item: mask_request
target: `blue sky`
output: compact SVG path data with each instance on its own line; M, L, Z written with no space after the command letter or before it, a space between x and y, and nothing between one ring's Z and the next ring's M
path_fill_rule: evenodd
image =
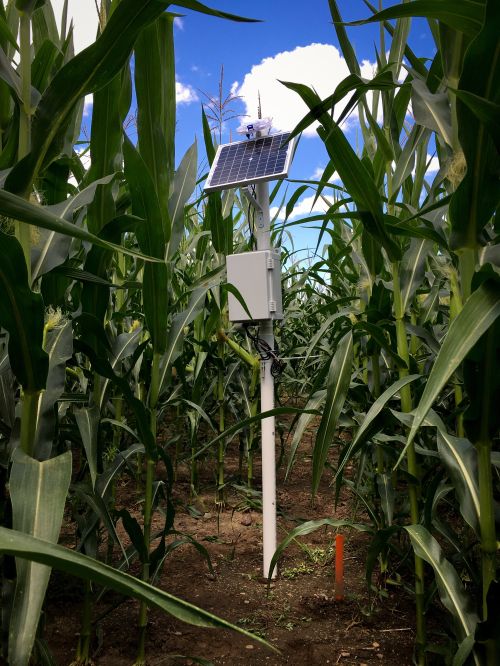
M349 72L339 50L327 0L207 0L206 4L233 13L261 19L263 23L236 23L196 13L172 5L171 10L185 15L177 21L175 30L177 87L177 161L197 136L202 146L201 121L201 103L206 100L203 92L217 96L221 70L224 66L224 93L243 96L230 106L235 112L256 117L257 91L260 91L264 115L273 117L274 128L278 130L292 129L306 111L297 95L278 84L278 78L312 85L321 96L328 96ZM327 161L326 152L312 127L310 132L302 137L290 175L294 179L318 178ZM348 28L348 34L362 67L363 76L372 78L376 46L380 43L378 23L367 26ZM91 42L96 30L95 0L69 0L69 9L75 18L77 50ZM425 22L413 19L410 40L413 50L419 55L433 56L433 44ZM340 0L340 9L345 21L368 17L370 11L361 0ZM235 130L241 121L235 119L224 125L223 142L240 139ZM352 143L357 141L356 115L354 113L343 127ZM297 211L307 215L310 200L305 196ZM53 0L56 13L63 0ZM395 3L385 1L384 7Z

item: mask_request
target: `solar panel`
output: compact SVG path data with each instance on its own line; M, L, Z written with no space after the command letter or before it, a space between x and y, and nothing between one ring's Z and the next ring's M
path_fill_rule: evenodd
M291 133L282 133L250 140L235 142L219 146L204 188L206 192L233 188L244 184L283 178L287 177L292 155L293 141L285 143Z

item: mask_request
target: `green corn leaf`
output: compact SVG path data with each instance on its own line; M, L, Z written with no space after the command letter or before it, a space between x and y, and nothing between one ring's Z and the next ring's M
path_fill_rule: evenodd
M457 105L458 135L467 165L467 171L450 202L449 214L452 227L451 246L456 249L465 247L474 248L484 244L481 234L483 229L497 209L500 201L500 154L487 127L468 106L458 98ZM498 27L500 23L500 4L495 0L487 0L484 25L480 33L469 46L466 52L458 90L473 94L498 105L500 101L500 44L498 37Z
M351 529L355 529L362 532L370 532L371 528L366 525L357 523L347 520L335 520L327 518L323 519L307 521L290 531L284 540L278 546L272 558L269 569L268 580L268 584L271 580L270 575L274 570L284 550L295 540L299 537L307 535L317 530L327 526L338 529L344 527Z
M247 18L223 11L219 10L213 9L196 0L179 0L172 3L173 5L186 8L201 13L238 22L261 22L257 19Z
M141 250L160 258L165 257L166 235L158 193L149 170L143 159L126 136L123 147L125 166L125 173L129 187L132 204L132 212L145 220L144 224L137 228L136 233ZM169 278L167 264L147 264L144 269L143 286L143 306L147 324L155 352L160 353L165 352L168 313L168 297L169 293L168 282ZM170 232L170 222L168 226Z
M452 480L454 489L457 495L462 515L478 536L480 535L480 510L477 457L476 449L467 439L454 437L447 432L443 423L438 429L437 445L440 457Z
M433 18L464 33L474 35L478 33L482 25L484 8L482 3L471 0L428 0L416 0L397 5L378 12L367 19L350 22L344 24L351 26L407 17L421 16L429 19Z
M0 527L0 552L49 566L67 573L112 589L128 597L133 597L170 614L180 620L196 626L207 627L221 627L236 631L270 649L277 650L266 641L216 616L134 577L82 554L14 530Z
M386 474L377 474L376 479L378 492L380 499L381 507L384 514L386 525L391 526L392 524L394 511L395 491L393 485L393 480L390 474L384 473Z
M78 226L67 221L49 212L48 207L33 204L18 196L4 190L0 189L0 212L5 216L24 223L59 233L91 243L95 245L150 262L163 263L163 258L152 257L116 244L108 242Z
M341 340L330 365L327 383L327 392L323 414L319 427L313 451L313 460L312 489L313 495L317 492L329 451L337 427L338 419L345 401L350 382L353 358L353 340L350 330Z
M30 14L37 8L41 7L45 2L45 0L16 0L15 3L16 9L21 13L25 13Z
M3 43L7 42L17 51L19 51L19 48L10 28L5 16L4 11L0 16L0 41Z
M317 118L322 125L317 131L324 142L330 157L345 187L355 202L363 223L368 232L383 246L391 260L396 260L400 258L400 248L390 237L385 228L381 197L377 188L367 169L358 157L341 130L328 113L321 113ZM290 89L297 92L311 110L321 104L321 100L313 90L301 84L281 82Z
M411 130L407 138L403 148L396 161L396 165L392 179L392 195L389 203L395 204L397 198L401 187L406 179L411 173L414 167L417 146L423 141L424 142L428 139L430 132L420 125L414 125Z
M427 128L436 132L449 146L453 145L452 129L451 124L451 112L448 95L445 93L431 93L424 82L415 78L412 82L412 103L415 121L419 125Z
M166 0L122 0L110 16L105 28L94 44L83 50L60 69L45 91L37 107L32 124L32 145L31 152L17 164L7 179L6 188L13 192L24 194L30 190L33 180L40 170L51 148L54 154L59 152L59 147L52 144L61 142L61 132L65 132L65 124L78 101L86 95L97 91L111 81L123 67L131 53L134 44L142 29L160 15L169 4Z
M159 17L170 4L167 0L122 0L110 16L103 31L94 44L85 49L60 69L45 91L33 117L32 130L32 152L18 164L9 175L7 189L14 192L24 194L28 192L35 177L39 172L50 149L55 153L59 151L57 144L61 139L61 134L76 103L87 94L95 92L107 84L120 71L130 55L135 42L143 28ZM185 0L176 4L207 14L237 21L252 21L242 17L212 9L201 3L194 0Z
M453 90L454 94L473 112L476 117L485 127L490 134L494 142L497 151L500 152L500 125L498 121L500 117L500 104L484 98L471 92L464 90Z
M327 330L331 329L332 325L337 319L344 318L348 317L349 312L345 310L333 314L327 317L321 324L319 328L310 340L304 360L305 364L309 359L309 358L313 353L319 341L323 339L325 334Z
M304 414L309 413L318 415L317 411L309 409L304 409L289 407L279 407L256 415L243 420L228 428L201 448L193 455L187 456L192 460L199 457L208 450L212 449L219 441L223 440L229 442L231 437L240 431L252 424L272 416L277 416L287 414Z
M136 428L141 441L152 458L157 458L156 448L156 444L150 428L150 417L149 410L145 407L144 403L135 397L127 380L123 377L115 373L108 360L98 356L90 346L81 340L75 339L74 341L75 349L85 354L91 361L93 370L103 377L108 378L113 384L119 388L127 402L129 407L133 410L136 421Z
M112 345L110 364L112 370L116 373L120 368L120 364L127 358L134 354L143 335L143 327L139 327L129 333L122 333L117 336ZM100 395L98 399L99 408L102 410L104 407L107 390L110 380L109 378L103 378L101 382L101 388Z
M123 451L119 451L111 464L104 473L98 476L95 489L103 499L105 499L112 482L120 473L124 466L127 465L129 458L135 458L138 454L143 454L145 450L143 445L139 443L134 443ZM101 423L108 422L115 426L128 428L125 424L109 419L103 419ZM128 427L129 434L135 437L138 436Z
M111 516L107 505L101 496L89 488L87 484L83 483L72 484L72 488L76 497L82 504L86 503L93 514L88 521L85 522L85 528L82 532L80 539L80 549L93 551L94 547L93 539L95 536L96 523L100 520L107 531L115 543L119 546L127 566L128 560L126 551L118 535L114 521Z
M203 133L205 148L209 165L211 166L215 157L216 149L208 120L203 106L202 109L202 121Z
M404 55L415 71L422 76L426 76L427 72L426 68L421 59L417 57L410 47L406 43L404 50ZM395 33L395 29L389 21L384 20L382 23L385 29L392 37ZM367 0L363 0L364 4L371 10L373 14L377 13L377 9Z
M51 2L45 2L36 8L32 16L32 21L33 43L37 54L46 40L50 40L55 45L59 48L63 49L66 37L62 34L60 40L58 28L55 18Z
M404 313L411 305L415 294L424 279L427 257L432 249L430 242L424 239L412 239L409 249L404 255L400 265L401 306Z
M500 290L494 281L488 282L482 284L470 297L466 302L462 310L452 322L435 361L427 381L423 394L415 411L415 415L406 445L395 466L399 465L433 403L450 378L474 345L495 321L500 314Z
M57 423L55 405L64 391L66 379L66 363L71 357L73 353L73 334L71 321L63 321L51 330L47 330L44 347L49 359L49 367L45 390L42 393L40 400L38 411L37 427L35 438L34 455L39 460L45 460L51 457L56 433Z
M464 589L461 581L455 569L443 555L438 543L423 525L412 525L405 527L410 536L413 548L417 556L422 558L431 565L434 571L436 581L442 603L452 615L456 623L460 641L474 633L478 620L478 615L474 612L472 602Z
M353 47L348 38L336 0L328 0L333 23L341 49L343 55L345 59L351 74L356 74L360 75L360 67Z
M163 44L173 44L173 21L163 21L160 17L141 32L135 46L135 67L134 71L137 107L138 150L150 175L158 200L164 236L164 240L168 242L171 234L171 222L168 207L170 184L174 169L174 148L171 128L168 134L170 138L167 143L167 126L164 125L165 119L175 133L175 104L172 110L174 115L168 118L165 107L171 99L175 99L175 80L173 47L169 49L168 60L164 61L161 56Z
M72 470L71 454L68 452L45 462L38 462L17 449L14 455L9 484L13 515L13 528L24 533L27 539L35 537L53 546L58 541ZM40 614L51 571L49 563L37 563L23 559L16 559L17 580L9 631L9 663L15 666L26 666L29 660L37 629Z
M184 231L184 221L185 207L189 199L192 195L196 187L198 158L197 157L197 141L195 140L191 147L187 150L179 165L174 177L173 184L173 191L169 203L169 213L172 226L171 237L168 245L167 258L171 259L177 250L181 241Z
M45 229L40 232L40 237L32 248L31 256L32 268L32 278L33 282L39 277L66 261L71 240L70 236L60 234ZM69 197L60 203L45 207L46 211L71 223L75 212L93 201L99 185L109 184L115 178L114 174L97 180L73 197Z
M136 233L141 250L156 257L164 259L166 238L164 231L158 195L155 189L153 181L144 160L128 138L125 137L123 148L125 167L125 174L130 191L133 214L138 216L145 220L144 224L139 226Z
M290 451L285 478L288 478L289 475L293 466L297 449L301 442L305 431L310 422L314 418L315 412L319 410L326 398L326 393L325 389L320 391L316 391L308 400L305 407L306 410L311 410L306 413L301 414L293 432L293 437L290 446Z
M92 118L90 144L91 165L86 175L85 181L93 183L99 181L108 175L122 169L122 142L124 117L121 112L121 104L122 80L127 78L128 72L125 67L115 77L93 95ZM97 188L88 206L87 223L89 231L98 235L101 231L116 215L116 206L111 183L102 183L102 186Z
M395 88L395 84L391 73L388 68L384 68L371 80L364 79L359 74L351 74L339 83L333 94L323 100L318 97L318 101L296 126L291 133L288 141L297 136L325 113L330 112L335 106L339 102L350 92L355 92L353 103L357 103L363 93L373 90L391 90ZM288 86L287 82L281 81L282 84ZM385 148L387 148L386 143L382 140ZM342 121L339 117L338 124Z
M74 410L74 415L80 434L84 448L91 479L92 487L94 487L97 479L97 466L98 462L97 458L98 434L100 418L100 411L98 407L94 405L93 407L87 407Z
M44 305L41 295L33 292L29 288L27 271L23 251L18 241L13 237L0 232L0 325L9 332L9 357L11 368L24 390L31 393L45 388L49 364L47 354L42 347L44 323Z
M403 387L419 379L420 375L414 374L400 379L395 382L379 396L371 406L355 436L339 460L338 468L334 478L334 482L341 476L346 465L362 444L369 431L370 427L386 405Z
M191 295L187 308L182 312L176 314L173 318L168 335L166 348L166 352L161 362L160 371L160 379L159 384L160 388L159 395L165 390L168 384L168 375L171 371L172 365L181 352L181 346L184 335L184 328L190 324L202 309L209 286L197 288Z

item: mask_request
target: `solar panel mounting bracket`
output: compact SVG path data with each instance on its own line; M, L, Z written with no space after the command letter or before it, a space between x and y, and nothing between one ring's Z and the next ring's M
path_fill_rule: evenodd
M257 200L253 195L249 186L242 188L242 192L252 206L254 207L256 211L262 214L263 212L262 206L261 206Z

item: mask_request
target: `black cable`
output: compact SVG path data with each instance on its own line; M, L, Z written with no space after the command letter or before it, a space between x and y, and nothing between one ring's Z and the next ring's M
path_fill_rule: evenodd
M254 335L250 330L250 327L247 323L244 327L247 334L254 346L262 361L272 359L271 370L272 376L276 378L280 376L286 367L286 363L281 359L279 357L279 349L275 339L274 344L274 349L264 340L258 336L258 333Z
M248 214L249 232L250 236L249 237L250 249L255 250L257 246L256 243L256 238L254 233L255 225L255 207L249 203ZM250 184L249 188L254 199L256 199L256 189L254 184Z

